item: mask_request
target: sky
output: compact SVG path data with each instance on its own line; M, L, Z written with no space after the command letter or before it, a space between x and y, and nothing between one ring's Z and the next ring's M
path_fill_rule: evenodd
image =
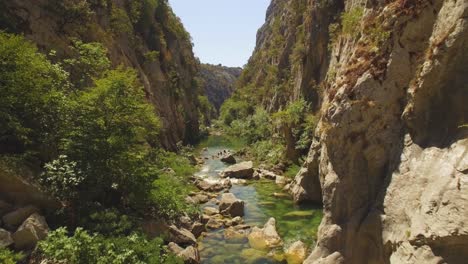
M252 54L255 47L257 30L263 25L267 8L271 0L168 0L176 14L180 17L186 29L191 35L193 40L195 56L199 57L201 63L220 64L233 67L241 67L245 65Z

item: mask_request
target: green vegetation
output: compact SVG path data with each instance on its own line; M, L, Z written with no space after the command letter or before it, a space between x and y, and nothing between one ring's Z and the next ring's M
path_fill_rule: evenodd
M165 254L161 246L161 240L147 241L143 236L132 234L143 217L175 218L186 212L192 213L195 209L189 206L183 201L189 191L185 183L195 170L188 160L187 148L181 148L181 153L177 154L162 149L158 140L160 121L153 106L146 101L144 90L135 71L121 67L112 70L104 47L98 43L86 43L74 39L73 46L76 56L63 60L54 65L30 43L22 37L0 32L0 92L4 95L0 99L0 158L3 171L12 171L18 168L30 167L33 171L42 171L35 178L42 188L60 201L64 207L57 212L56 224L68 226L72 230L81 225L95 234L79 229L70 238L64 228L51 233L47 240L39 245L43 256L57 262L78 263L176 263L174 258ZM18 256L2 249L0 256L1 263L16 262Z
M65 105L64 89L68 86L67 80L68 74L57 65L50 63L43 55L38 53L36 48L21 37L0 32L0 94L0 123L2 128L0 132L0 154L13 154L27 156L35 156L46 160L51 154L51 150L57 143L56 131L61 127Z
M240 137L249 145L248 152L254 159L267 165L273 166L282 162L290 163L291 162L298 163L300 156L306 153L312 140L313 131L315 130L316 121L316 117L310 113L310 107L305 100L302 99L289 103L285 108L274 113L269 113L261 107L257 107L253 112L250 108L247 102L231 98L225 102L221 108L220 125L227 135Z
M22 260L24 256L20 253L15 253L6 248L0 248L0 263L5 264L15 264Z
M76 88L83 88L92 85L92 80L101 76L104 72L110 68L111 64L109 59L107 56L107 49L100 43L95 42L85 43L78 39L72 39L72 46L70 47L74 55L71 57L63 60L63 68L70 73L70 81Z
M348 36L352 37L356 37L360 32L360 27L364 13L364 9L361 7L355 7L345 12L341 15L342 33Z
M59 228L49 234L46 240L40 242L38 247L40 252L49 260L55 263L68 263L72 264L93 263L102 264L106 263L123 264L141 264L145 263L152 264L169 264L182 263L175 257L164 252L161 239L157 239L150 241L135 233L125 237L116 237L106 238L100 235L94 234L90 234L86 231L80 228L76 229L72 236L68 236L68 231L64 228Z

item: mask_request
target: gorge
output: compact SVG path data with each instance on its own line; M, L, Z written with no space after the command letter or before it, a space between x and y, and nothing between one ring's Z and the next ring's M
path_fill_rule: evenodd
M37 0L0 1L0 263L295 263L315 264L336 263L466 263L468 252L468 66L468 2L464 0L395 0L383 1L271 0L264 24L258 31L255 50L244 68L204 64L195 57L191 36L166 0Z

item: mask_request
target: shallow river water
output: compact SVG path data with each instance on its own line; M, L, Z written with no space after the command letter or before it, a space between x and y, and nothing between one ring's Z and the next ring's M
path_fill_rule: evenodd
M322 211L320 207L295 205L292 200L274 181L268 180L260 181L251 181L246 185L240 185L234 184L230 190L238 198L245 202L244 223L248 225L262 227L270 217L275 217L278 232L284 242L284 249L299 239L311 247L315 241L317 229L322 217ZM232 263L237 264L260 263L286 263L282 258L282 248L272 251L261 251L250 248L247 238L230 240L224 237L224 229L210 231L199 239L199 247L202 264L211 264ZM219 173L227 166L218 159L211 157L218 152L229 148L223 145L222 138L211 137L203 146L208 148L200 153L205 158L205 162L197 176L214 180L219 178ZM208 206L217 207L211 203L206 203L202 208Z

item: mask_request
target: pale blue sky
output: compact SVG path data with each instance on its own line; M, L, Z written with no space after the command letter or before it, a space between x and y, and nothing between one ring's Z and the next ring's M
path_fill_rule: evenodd
M256 38L256 33L265 20L266 10L271 0L169 0L170 3L176 15L180 17L185 27L193 38L195 55L204 63L218 64L220 63L227 66L242 66L246 64L255 46Z

